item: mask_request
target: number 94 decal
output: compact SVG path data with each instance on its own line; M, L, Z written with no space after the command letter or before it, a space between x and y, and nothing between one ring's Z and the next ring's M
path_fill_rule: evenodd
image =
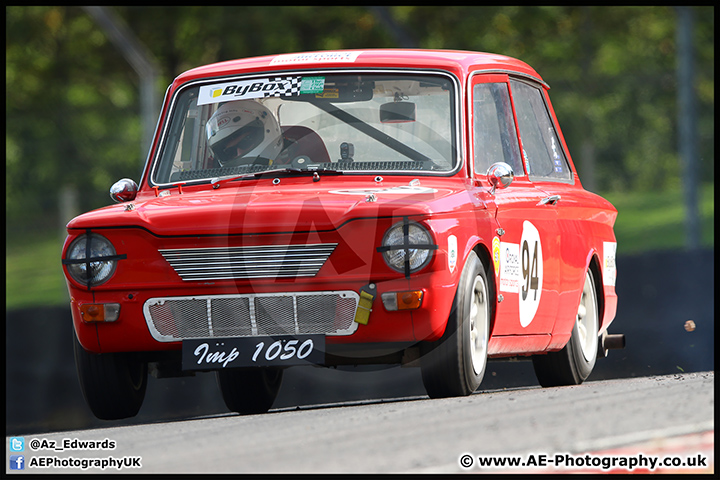
M542 247L538 231L534 225L528 221L524 221L520 247L522 280L520 287L521 291L519 297L519 314L522 327L528 326L532 321L537 311L542 292L543 278L543 264Z
M542 294L543 278L543 258L542 245L538 231L530 221L524 221L520 244L500 242L499 252L500 262L499 291L517 293L519 301L519 317L522 327L527 327L535 317Z

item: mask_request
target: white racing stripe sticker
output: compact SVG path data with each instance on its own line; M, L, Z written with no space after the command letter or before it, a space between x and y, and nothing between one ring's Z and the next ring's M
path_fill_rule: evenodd
M328 191L332 194L349 195L387 194L396 195L409 194L429 194L436 193L438 189L416 186L398 186L384 189L360 189L336 190Z
M329 51L327 52L320 52L296 54L286 54L276 56L270 63L271 65L284 64L313 63L344 62L354 62L363 51Z

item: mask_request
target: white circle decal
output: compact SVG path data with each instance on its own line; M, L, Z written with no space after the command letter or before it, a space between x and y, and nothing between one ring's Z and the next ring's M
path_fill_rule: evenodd
M519 303L519 312L521 327L527 327L532 321L537 311L541 296L543 281L543 266L542 247L538 231L534 225L528 221L524 221L520 247L520 255L521 259L520 264L522 277L520 282Z

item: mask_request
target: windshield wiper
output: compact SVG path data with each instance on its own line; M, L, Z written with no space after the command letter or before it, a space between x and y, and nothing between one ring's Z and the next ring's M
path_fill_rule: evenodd
M260 171L260 172L247 173L236 175L230 175L218 177L211 179L210 183L214 189L220 188L220 185L228 182L242 179L247 178L257 178L261 176L266 174L279 173L285 173L289 171L298 171L300 170L288 167L287 168L283 168Z
M248 178L257 178L271 174L309 174L313 175L313 180L318 182L320 173L338 174L340 175L345 172L321 166L310 165L306 168L302 168L286 167L245 174L224 176L211 179L210 183L213 189L217 189L222 184L232 181Z

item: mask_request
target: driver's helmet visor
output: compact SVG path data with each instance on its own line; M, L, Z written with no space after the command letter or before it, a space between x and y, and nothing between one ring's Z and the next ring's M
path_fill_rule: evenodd
M223 138L211 143L211 147L213 152L220 162L228 162L236 158L243 156L261 144L264 138L264 127L262 122L258 117L255 120L229 134ZM208 122L207 129L208 138L211 139L220 132L216 122Z

